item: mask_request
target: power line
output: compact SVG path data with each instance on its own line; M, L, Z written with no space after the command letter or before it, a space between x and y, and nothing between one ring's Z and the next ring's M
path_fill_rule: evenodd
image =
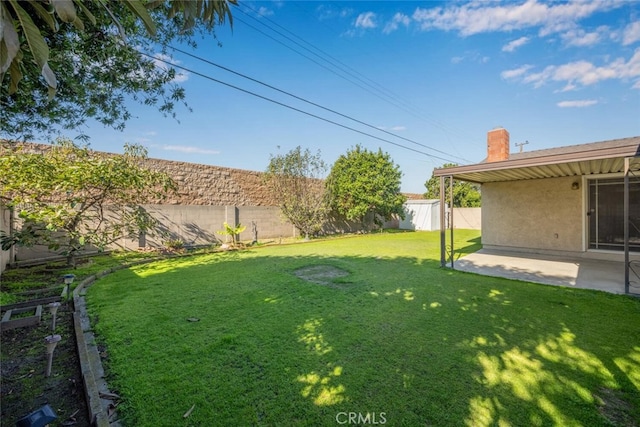
M281 89L226 67L209 60L172 46L167 46L175 51L208 64L246 79L306 103L313 106L324 110L353 121L357 123L384 133L422 147L433 151L459 159L471 163L467 160L462 158L432 147L426 145L416 141L379 128L375 126L332 109L323 106Z
M355 78L366 85L378 91L381 90L366 82L348 69L349 67L339 61L315 46L285 28L269 18L265 16L261 16L270 22L316 50L324 55L324 57L306 47L260 20L244 11L239 9L240 12L272 31L289 41L300 47L323 61L328 63L342 72L350 76ZM270 36L241 20L244 24L277 42L299 54L307 59L311 60L310 58ZM316 64L321 66L329 71L350 82L355 84L354 82L338 74L334 71L317 62L312 60ZM258 14L260 13L250 6L243 4L243 6ZM329 58L336 62L329 61L326 57ZM367 89L357 85L366 91Z
M444 125L436 120L427 118L419 113L419 108L404 100L390 90L337 59L311 43L305 40L268 17L260 14L261 13L245 3L241 5L260 15L263 19L258 19L239 8L238 10L245 15L286 39L294 43L329 64L359 81L384 95L387 99L384 98L378 94L341 75L276 39L242 20L238 20L253 29L331 72L341 78L351 83L375 96L432 125L446 132L453 132L463 137L461 133ZM294 37L321 53L324 57L314 52L277 30L266 24L263 20L266 20L290 34ZM469 163L471 161L457 157ZM413 111L405 106L412 107Z
M235 20L240 22L253 29L266 37L271 39L277 43L294 52L308 60L323 68L333 74L368 92L373 95L384 101L390 102L378 94L365 87L354 81L338 73L334 70L321 63L288 45L257 28L256 27L237 17L236 16ZM399 108L404 109L403 107L396 104L393 104ZM410 111L406 111L410 113Z
M411 151L433 158L448 162L452 160L424 152L368 133L320 116L314 114L286 104L256 93L217 79L196 71L170 62L139 51L140 54L149 58L155 61L161 62L173 67L183 70L231 88L267 101L283 107L306 115L343 128L390 144Z
M374 96L393 105L398 108L420 119L424 119L422 117L398 103L387 95L386 98L379 93L377 93L353 80L341 74L303 53L286 44L252 25L237 17L235 19L252 29L308 60L342 79L347 81ZM364 84L371 87L372 86L351 73L343 70L320 56L316 53L312 51L279 32L252 16L241 10L239 11L243 13L288 40L289 40L322 60L329 63L343 72L352 76ZM373 88L377 91L380 92L378 88Z
M408 104L407 102L401 99L391 91L380 84L370 79L351 67L350 67L338 59L297 35L268 17L260 14L261 13L243 2L242 6L260 15L263 20L260 20L240 9L239 11L277 34L294 43L344 73L354 78L373 89L380 92L385 96L401 103ZM263 21L266 20L322 54L320 55L316 53L270 26ZM397 107L402 108L405 106L394 104ZM404 110L410 113L412 111ZM351 80L345 79L346 80L352 82Z

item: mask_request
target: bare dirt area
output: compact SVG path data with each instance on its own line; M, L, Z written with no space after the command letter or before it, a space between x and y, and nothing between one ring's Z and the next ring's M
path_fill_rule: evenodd
M0 426L16 426L16 421L47 404L51 407L58 417L49 426L89 426L89 422L73 326L73 310L69 303L63 302L57 312L55 334L62 336L54 350L51 375L46 377L47 360L45 337L52 335L51 324L52 317L46 303L42 308L42 315L40 324L3 331L1 335L0 380L1 403Z
M341 288L343 284L336 283L334 279L345 277L350 274L346 271L330 265L315 265L300 268L293 273L298 277L309 282L330 287Z
M612 425L628 427L636 427L639 425L637 420L632 417L633 409L630 403L625 398L624 394L620 391L602 387L596 397L600 402L599 411Z

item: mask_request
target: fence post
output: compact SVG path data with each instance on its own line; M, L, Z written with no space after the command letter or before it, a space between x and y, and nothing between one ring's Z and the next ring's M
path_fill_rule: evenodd
M234 228L239 225L239 210L237 206L225 206L225 221L230 227ZM231 236L227 236L224 240L228 242Z

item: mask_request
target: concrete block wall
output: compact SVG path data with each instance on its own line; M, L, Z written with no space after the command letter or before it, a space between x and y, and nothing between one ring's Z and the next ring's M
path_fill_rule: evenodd
M154 201L144 207L160 222L159 233L151 234L134 239L122 238L114 244L114 248L136 249L140 247L163 247L168 239L181 240L188 245L209 245L226 241L228 237L218 232L224 229L223 223L246 225L246 229L240 236L241 241L252 241L253 235L252 222L256 226L259 240L266 239L298 237L299 233L292 224L283 218L275 200L272 199L264 184L262 172L251 171L207 165L156 159L146 159L143 165L151 169L164 172L171 176L179 189L165 200ZM20 247L16 249L16 260L21 261L45 258L56 255L43 246L35 246L30 248ZM324 232L328 234L359 231L363 228L362 224L333 218L326 225ZM30 152L41 153L51 149L50 145L25 143L24 148ZM3 269L9 256L6 251L0 251ZM385 223L386 228L398 228L398 220ZM104 156L116 156L111 153L98 153ZM6 222L3 216L1 226Z
M141 247L164 247L167 239L180 240L190 246L205 246L222 243L230 240L227 235L220 233L224 228L225 221L230 225L243 224L247 228L240 235L240 241L253 241L252 221L256 224L259 240L282 237L286 238L295 236L296 232L292 224L285 221L281 218L279 208L265 206L261 207L251 206L193 206L171 205L148 205L144 207L159 223L159 233L151 233L140 239L120 239L117 243L117 247L127 249L137 249Z
M454 206L453 211L454 228L463 229L468 229L481 230L482 221L482 210L480 207L474 208L464 207L466 208L455 208Z
M277 205L271 198L264 184L262 172L244 170L215 166L155 159L149 159L144 162L145 167L166 173L174 179L178 188L177 193L170 195L168 199L159 203L171 205L202 205L225 206L273 206Z
M299 233L292 224L283 217L278 207L264 206L247 206L238 208L238 223L247 227L245 231L240 234L240 239L244 241L250 241L254 239L252 225L255 223L257 230L258 240L285 237L299 237Z
M151 203L173 205L202 205L225 206L276 206L275 202L270 196L263 182L263 172L244 170L224 167L150 158L143 161L141 166L166 173L174 179L178 188L176 193L171 195L165 200L156 200ZM51 149L52 145L29 143L21 143L17 145L27 152L36 153L44 153ZM113 153L95 152L99 155L107 157L118 155Z

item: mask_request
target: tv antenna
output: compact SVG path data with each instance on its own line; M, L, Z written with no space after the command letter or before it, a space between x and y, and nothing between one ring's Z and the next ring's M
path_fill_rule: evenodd
M519 153L522 153L523 151L523 146L529 144L529 143L530 142L526 141L522 143L517 143L513 144L518 147L519 147Z

